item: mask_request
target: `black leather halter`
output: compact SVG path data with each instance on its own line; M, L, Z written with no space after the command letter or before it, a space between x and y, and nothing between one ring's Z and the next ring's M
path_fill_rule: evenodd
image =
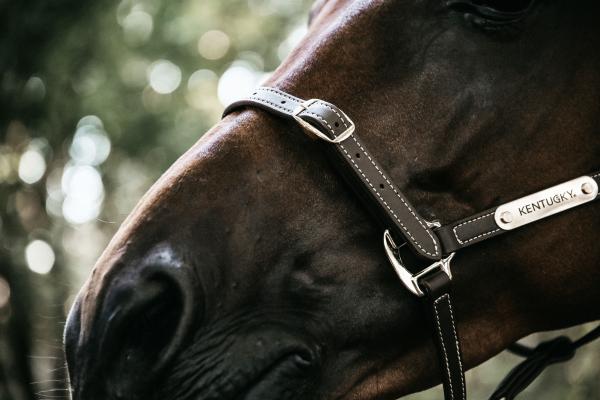
M422 218L357 136L355 125L345 113L331 103L316 99L304 101L280 90L268 87L259 87L247 98L233 103L225 110L224 116L245 106L258 107L274 114L295 120L307 133L323 141L335 168L346 180L380 222L383 228L383 244L386 255L406 288L417 296L424 298L438 350L445 396L447 400L466 400L466 389L460 343L456 328L452 304L450 263L456 251L553 214L599 199L600 172L587 175L444 226L436 222L431 222ZM600 336L600 326L578 341L572 342L566 338L558 338L532 349L516 346L513 351L526 356L527 360L513 370L492 396L493 399L512 399L526 387L547 365L570 358L578 347ZM411 260L410 264L425 266L416 270L407 268L403 258ZM395 238L402 238L401 245L396 244Z

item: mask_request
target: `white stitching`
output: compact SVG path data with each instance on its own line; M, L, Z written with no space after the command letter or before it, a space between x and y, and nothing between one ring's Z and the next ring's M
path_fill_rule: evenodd
M459 365L461 371L460 378L462 393L462 399L466 398L465 388L465 384L462 373L463 369L459 344L457 333L455 325L453 313L453 309L450 296L447 293L443 296L447 296L450 314L453 333Z
M361 150L367 157L375 168L388 184L395 194L423 228L432 240L436 254L432 254L422 247L422 246L414 237L408 229L400 220L391 208L371 183L346 150L342 144L339 145L352 163L365 179L374 192L382 201L394 216L401 226L407 233L415 244L425 253L431 256L437 256L439 252L436 242L427 228L423 224L415 212L414 212L400 195L392 184L379 168L354 135L351 137ZM328 104L322 101L319 101L320 104L328 108L338 116L346 128L348 127L342 116L333 108Z
M287 108L275 103L271 101L260 97L250 96L249 99L268 104L270 106L277 108L286 112L289 113L291 108ZM333 130L333 129L329 123L319 115L313 112L304 109L303 113L304 113L312 115L322 121L331 130L335 137Z
M286 112L286 113L290 113L291 112L290 109L277 104L265 99L260 97L250 96L249 99L257 101L263 103L265 103L273 107L277 108Z
M343 117L333 108L328 104L322 101L319 101L318 103L328 108L335 113L342 122L343 123L345 128L348 128L348 126L345 121ZM335 133L334 134L335 136Z
M361 174L369 184L373 191L382 201L394 216L404 230L418 247L426 254L432 256L436 256L440 253L437 244L428 229L423 224L415 213L407 204L399 194L386 176L382 172L354 136L352 136L353 139L358 146L371 162L373 165L396 195L425 230L431 239L433 243L436 254L432 254L422 247L422 245L416 240L412 234L395 213L392 209L378 192L376 188L371 183L346 150L342 144L339 145L355 167Z
M352 136L353 140L393 191L407 209L413 216L425 231L430 238L433 244L436 254L432 254L428 251L419 243L408 229L403 223L362 171L354 161L341 143L340 146L351 162L354 166L361 174L365 179L373 191L381 200L394 216L400 225L418 247L426 254L431 256L435 256L439 255L439 250L435 240L418 216L400 195L390 180L386 177L355 136ZM339 112L327 103L319 100L318 104L327 108L334 112L341 121L345 128L349 128L346 122ZM328 127L332 134L336 137L334 129L329 122L317 114L308 110L303 111L317 118L321 121ZM284 93L268 88L261 87L257 89L273 93L297 102L300 101ZM268 100L251 96L251 98L262 101L275 107L285 111L289 111L285 108Z
M462 374L463 369L459 344L454 321L453 310L449 294L446 293L434 301L434 308L438 331L446 365L446 369L450 385L451 400L453 397L453 391L452 376L450 372L448 358L440 323L437 305L443 298L447 298L454 342L458 361L461 372L459 375L461 385L462 399L465 399L465 385Z
M404 225L385 201L366 177L360 168L357 166L352 158L345 149L341 143L340 146L344 151L353 164L361 174L367 181L373 190L384 203L387 207L394 215L403 228L419 248L429 255L436 256L438 255L438 250L437 245L434 239L417 215L409 206L396 190L394 186L376 164L360 143L355 136L351 136L358 146L371 162L379 173L385 180L396 195L424 229L430 237L433 243L435 250L435 254L431 254L423 248ZM348 127L342 116L333 108L328 104L321 101L319 103L333 111L343 123L345 128Z
M428 234L432 241L437 255L438 251L437 245L433 237L428 230L424 225L418 216L410 207L400 195L394 186L378 167L374 161L364 149L354 136L352 137L356 143L361 149L364 153L368 157L372 164L392 189L397 196L405 206L415 218Z
M462 240L459 237L457 230L460 227L474 222L490 216L496 213L494 211L479 217L466 221L455 226L453 230L456 240L461 244L465 244L478 239L482 237L490 235L497 232L501 231L501 229L496 229L486 232L477 235L468 239ZM590 176L594 179L600 177L600 173Z
M438 303L442 298L446 297L450 298L448 294L445 294L434 301L434 309L440 342L442 346L443 353L445 362L446 370L448 376L450 393L450 398L453 399L454 397L453 391L452 376L450 372L448 356L447 353L442 332L441 325L438 312Z
M256 91L261 90L274 93L282 97L289 99L298 103L302 103L302 100L293 96L289 95L290 94L275 89L264 87L260 87L256 89L258 90Z
M303 113L309 114L314 116L318 118L320 120L327 125L327 126L331 131L335 139L336 136L333 127L323 118L319 115L315 113L308 110L304 110Z
M288 113L293 112L293 108L289 107L287 108L268 100L261 97L250 96L250 100L251 99L266 103L272 106L288 112ZM261 90L274 93L280 96L288 99L300 104L302 100L291 96L286 93L278 91L273 89L261 87L256 90ZM302 112L311 115L315 117L324 123L331 131L335 138L334 128L324 118L317 114L308 110L305 110ZM345 126L347 126L345 122L342 120Z
M286 113L290 113L294 110L289 107L284 107L278 104L264 98L251 95L249 99L264 103L276 108L285 111ZM334 128L324 118L317 114L308 110L305 110L302 112L311 115L322 121L331 131L335 138ZM295 99L292 97L282 94L282 96L298 103L300 99ZM269 91L279 95L280 93L274 90L259 88L259 90ZM344 124L346 126L345 121Z
M425 249L421 245L403 223L399 218L394 211L375 188L358 165L354 161L351 156L347 151L341 143L340 146L350 161L363 177L369 185L374 193L375 193L392 214L406 233L407 233L414 243L425 253L431 256L434 256L438 254L438 248L434 241L434 243L436 254L431 254ZM431 236L429 232L427 233Z
M467 221L461 223L457 225L452 229L456 239L460 244L463 244L468 243L479 238L496 232L500 230L501 229L496 229L476 236L468 239L462 240L458 237L457 229L460 227L477 221L490 216L494 214L496 212L495 211L489 213Z
M452 326L453 333L457 356L461 373L459 374L461 385L462 399L466 399L466 391L464 379L463 374L463 369L461 353L459 345L459 342L455 325L453 313L453 307L451 303L451 299L448 295L448 301L449 307Z
M500 231L501 230L499 227L498 229L494 229L494 230L483 233L464 241L465 242L461 242L461 244L465 244L478 239L482 237L487 236Z

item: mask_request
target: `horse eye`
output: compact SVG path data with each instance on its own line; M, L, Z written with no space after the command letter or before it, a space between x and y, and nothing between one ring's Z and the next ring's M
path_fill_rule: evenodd
M535 5L536 0L446 0L446 7L452 11L464 13L466 19L479 27L486 29L497 29L515 24L521 21L528 15Z

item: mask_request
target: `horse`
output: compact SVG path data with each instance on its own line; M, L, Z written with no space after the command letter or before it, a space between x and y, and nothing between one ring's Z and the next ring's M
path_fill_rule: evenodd
M381 249L381 228L331 166L320 142L304 134L299 126L255 108L243 108L228 115L183 154L145 194L101 255L72 308L65 331L65 348L73 399L290 399L392 399L439 384L440 376L434 345L418 299L402 286ZM447 223L598 168L600 117L600 38L597 2L466 0L317 0L311 11L308 34L264 84L304 98L318 97L337 105L351 117L364 142L424 218ZM598 234L600 207L587 205L464 249L453 259L453 291L456 322L466 368L475 367L530 333L572 326L600 318L600 280Z

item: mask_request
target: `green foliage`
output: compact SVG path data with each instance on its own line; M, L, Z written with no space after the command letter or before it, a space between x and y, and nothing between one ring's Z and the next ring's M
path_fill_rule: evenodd
M90 2L67 0L24 0L17 2L0 2L0 105L0 303L0 399L29 400L36 391L41 398L60 395L61 391L43 392L53 388L52 380L64 381L61 341L62 324L73 298L105 244L150 184L218 119L223 107L216 94L220 78L236 64L249 80L274 69L280 63L281 44L295 27L304 26L308 0L214 0L169 2L152 0L134 0Z

